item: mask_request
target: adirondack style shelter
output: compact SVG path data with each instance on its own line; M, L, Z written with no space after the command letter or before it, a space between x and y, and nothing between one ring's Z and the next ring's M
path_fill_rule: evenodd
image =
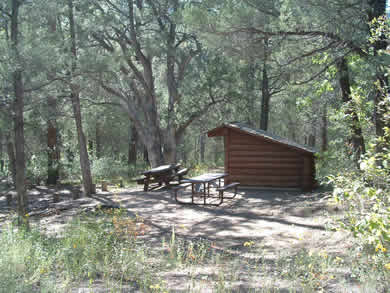
M224 136L225 160L225 172L229 174L225 181L225 185L234 182L240 182L241 185L252 186L294 188L300 188L306 191L313 190L315 183L315 162L314 158L315 150L262 130L256 129L242 123L226 123L208 132L209 137Z

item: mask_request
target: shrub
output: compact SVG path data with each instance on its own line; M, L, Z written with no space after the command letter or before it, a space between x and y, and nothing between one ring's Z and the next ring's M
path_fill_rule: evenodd
M361 170L340 175L330 177L331 182L334 184L334 197L336 201L344 206L347 210L346 215L342 223L342 227L351 231L354 236L361 239L362 244L366 244L373 248L376 253L383 253L390 249L390 206L389 202L390 186L390 153L386 148L382 148L382 152L376 152L378 149L377 145L372 145L365 158L363 158L360 164Z

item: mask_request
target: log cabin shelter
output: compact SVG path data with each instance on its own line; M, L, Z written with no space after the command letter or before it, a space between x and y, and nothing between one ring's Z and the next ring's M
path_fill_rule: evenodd
M212 137L223 136L225 153L224 164L224 168L228 176L225 180L225 185L234 182L238 182L244 186L272 187L273 188L299 188L305 191L311 191L315 185L315 150L311 148L272 134L263 130L255 129L243 123L234 122L230 123L226 123L214 129L208 131L208 137Z

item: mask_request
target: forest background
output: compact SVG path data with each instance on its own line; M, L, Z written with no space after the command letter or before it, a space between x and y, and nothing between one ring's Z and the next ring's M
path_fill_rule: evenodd
M368 215L366 223L349 222L352 231L365 235L367 242L388 246L389 217L388 212L390 123L388 73L390 59L388 45L389 30L386 15L386 1L364 0L312 0L246 1L114 0L77 1L73 0L47 1L12 0L0 2L0 173L10 175L18 193L18 211L20 224L27 221L26 183L44 181L48 184L55 184L60 180L81 179L86 197L93 192L93 183L102 178L130 178L146 168L179 161L192 168L200 164L220 166L223 161L223 141L206 139L205 132L227 121L240 121L318 149L317 177L320 182L333 182L338 200L346 200L360 212ZM380 230L373 234L368 225Z

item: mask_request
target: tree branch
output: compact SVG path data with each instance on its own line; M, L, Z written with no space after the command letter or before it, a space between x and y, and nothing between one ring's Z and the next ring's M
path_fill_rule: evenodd
M367 53L357 46L351 41L344 40L337 35L333 33L329 32L317 31L265 31L258 28L251 27L249 28L240 28L233 30L229 32L218 32L218 34L229 34L227 35L238 33L246 33L262 35L266 37L275 36L282 36L286 37L293 36L304 36L311 37L320 36L326 38L331 39L345 45L361 56L367 56Z
M197 111L191 114L186 121L180 124L176 130L176 137L180 137L184 132L187 127L194 121L198 119L208 112L206 111L212 106L222 102L226 100L223 98L216 100L214 99L210 102Z

